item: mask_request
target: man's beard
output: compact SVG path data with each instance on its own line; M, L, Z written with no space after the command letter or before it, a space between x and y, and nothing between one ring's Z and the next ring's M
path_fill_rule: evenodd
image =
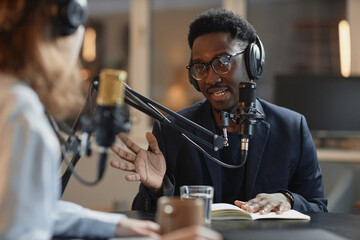
M229 108L223 109L218 109L212 108L216 111L215 112L219 113L223 111L230 113L236 113L237 104L236 100Z

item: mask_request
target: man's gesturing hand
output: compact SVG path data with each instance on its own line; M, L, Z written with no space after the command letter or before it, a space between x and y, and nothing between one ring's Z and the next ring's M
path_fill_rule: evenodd
M111 149L121 158L127 162L120 162L113 160L110 161L110 165L115 168L130 172L125 178L128 181L141 181L144 185L153 190L156 191L160 189L162 184L164 175L166 170L166 164L165 159L162 153L159 148L157 141L155 137L152 133L148 132L146 134L146 138L152 151L148 151L139 147L139 146L126 136L122 134L118 135L119 139L123 142L132 153L127 152L123 149L114 145Z

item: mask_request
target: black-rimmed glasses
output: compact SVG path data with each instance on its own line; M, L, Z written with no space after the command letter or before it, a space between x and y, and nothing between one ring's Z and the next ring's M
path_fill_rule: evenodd
M203 79L207 76L209 70L209 66L211 66L214 71L219 75L223 75L227 73L231 70L231 58L239 55L243 53L245 50L232 54L228 55L221 55L214 58L209 62L205 63L201 62L196 62L186 67L190 72L193 78L199 81Z

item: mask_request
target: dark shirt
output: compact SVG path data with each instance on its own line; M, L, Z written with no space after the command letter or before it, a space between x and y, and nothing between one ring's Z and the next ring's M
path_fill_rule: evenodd
M245 194L245 170L246 164L239 168L230 168L222 167L222 200L221 202L233 204L235 200L240 200L244 201L246 199ZM224 148L220 150L220 160L225 163L233 165L239 165L239 158L241 150L240 151L241 145L241 139L237 133L238 132L229 132L228 134L229 146Z

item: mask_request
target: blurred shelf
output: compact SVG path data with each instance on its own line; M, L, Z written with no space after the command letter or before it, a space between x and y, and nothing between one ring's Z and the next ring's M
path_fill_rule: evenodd
M317 153L319 161L326 161L339 162L343 162L360 163L360 149L337 149L317 148Z

